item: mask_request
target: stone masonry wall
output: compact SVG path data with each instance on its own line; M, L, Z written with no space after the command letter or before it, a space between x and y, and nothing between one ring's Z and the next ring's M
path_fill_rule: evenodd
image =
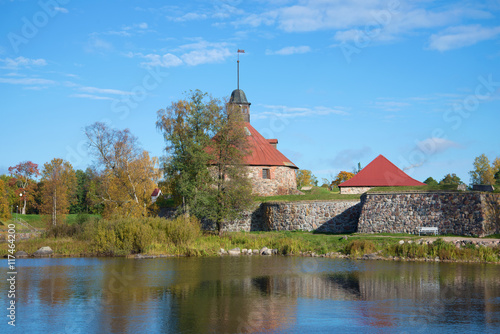
M498 228L498 224L495 224L495 219L500 219L498 215L500 195L492 194L487 194L475 192L467 192L463 193L414 193L366 194L363 199L363 205L359 221L358 232L363 233L418 233L417 227L438 227L440 234L451 234L469 236L484 236L495 232Z
M311 231L315 230L319 232L344 233L356 232L359 217L361 210L361 203L358 201L319 201L315 202L268 203L263 208L263 214L264 224L267 230L276 231L280 231L287 230L291 231L296 230Z
M358 221L361 210L361 203L358 201L317 201L315 202L295 202L273 203L263 203L249 212L245 212L242 219L227 223L224 230L229 232L246 231L286 231L298 230L311 231L316 230L321 232L340 233L347 233L356 231ZM206 230L216 230L215 223L208 221L202 221L202 228Z
M252 181L252 185L253 193L262 196L284 195L293 193L296 188L296 180L295 169L284 166L247 166L248 174ZM262 169L269 169L271 178L269 179L263 179L262 174Z

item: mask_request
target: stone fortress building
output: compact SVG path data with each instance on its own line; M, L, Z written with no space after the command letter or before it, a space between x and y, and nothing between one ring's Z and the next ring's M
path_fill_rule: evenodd
M251 154L247 155L244 160L248 170L248 174L252 182L253 193L260 196L284 195L297 193L296 180L296 170L299 168L277 149L278 139L265 139L250 123L250 105L243 90L238 88L232 92L229 103L238 106L244 116L244 125Z

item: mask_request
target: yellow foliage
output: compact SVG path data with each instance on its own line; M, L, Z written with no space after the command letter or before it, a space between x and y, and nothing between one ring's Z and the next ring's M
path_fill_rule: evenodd
M0 179L0 219L5 220L6 220L10 219L11 215L9 208L8 196L8 192L4 181Z
M136 217L147 216L147 208L151 203L151 195L156 186L156 180L161 176L159 168L157 168L158 162L157 158L150 158L147 151L143 151L141 155L136 159L124 163L114 169L108 169L103 176L103 195L105 206L104 217L123 216Z
M352 178L355 174L345 171L340 171L335 180L333 181L332 182L333 185L337 186L342 183Z
M40 208L41 214L46 214L51 216L50 222L53 226L64 221L65 214L69 213L70 204L75 200L74 191L76 188L76 175L70 163L61 159L55 158L50 163L46 163L42 172L42 190L41 188L42 202Z

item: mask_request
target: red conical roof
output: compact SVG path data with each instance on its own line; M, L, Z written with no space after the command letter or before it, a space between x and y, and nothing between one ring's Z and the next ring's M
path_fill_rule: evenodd
M245 163L249 165L270 166L286 166L298 169L299 168L272 145L254 128L246 121L244 125L248 131L249 135L247 136L250 154L244 158Z
M339 187L365 187L398 186L421 186L425 184L414 179L409 176L387 159L382 155L380 155L376 158L349 180L340 184Z

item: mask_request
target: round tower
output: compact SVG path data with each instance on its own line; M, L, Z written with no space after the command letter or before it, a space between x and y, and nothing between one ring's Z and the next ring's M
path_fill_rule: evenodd
M250 121L250 107L251 103L248 102L245 94L243 90L239 89L235 89L231 94L231 96L229 100L229 103L233 104L238 105L243 116L244 121L249 123Z

